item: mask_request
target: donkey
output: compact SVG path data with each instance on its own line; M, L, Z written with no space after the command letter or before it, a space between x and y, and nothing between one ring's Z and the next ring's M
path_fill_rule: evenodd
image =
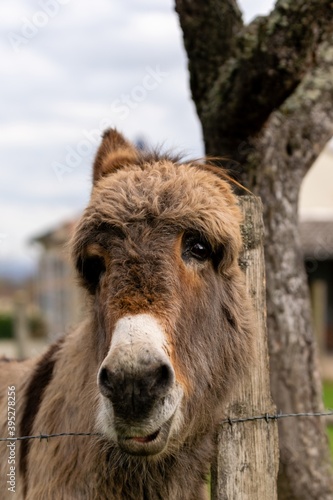
M1 498L11 498L8 479L15 479L16 498L31 500L198 500L206 498L207 474L213 451L214 434L229 395L237 381L250 367L253 351L253 333L250 307L246 298L244 278L237 262L241 247L240 212L229 182L221 170L201 162L183 162L169 155L139 151L118 132L111 129L105 132L94 162L91 200L76 228L71 244L73 262L87 299L86 316L80 325L51 346L36 360L0 362L1 398L1 435L7 436L7 411L8 389L14 390L16 399L16 436L23 436L69 432L93 434L89 436L54 437L47 440L25 440L14 443L16 466L9 470L9 443L1 443Z

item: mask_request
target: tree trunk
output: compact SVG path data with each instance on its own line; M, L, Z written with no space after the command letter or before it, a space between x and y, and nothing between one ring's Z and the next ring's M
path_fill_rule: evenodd
M176 0L176 5L184 35L184 42L188 53L192 93L202 125L207 154L229 158L224 164L247 187L263 201L266 236L265 251L267 286L267 306L272 395L278 410L285 412L308 412L322 410L321 384L319 376L317 353L311 323L309 295L298 231L298 196L302 179L333 133L333 26L332 5L330 0L280 0L271 14L264 18L258 18L248 26L244 26L235 0L209 0L204 4L198 0ZM279 420L280 464L278 491L280 500L333 500L332 474L324 419L312 417L308 418L283 419ZM203 33L204 43L198 41L198 33Z
M296 143L297 139L290 128L290 115L287 120L281 112L273 114L267 125L265 132L257 142L256 161L267 168L257 169L255 191L264 201L264 217L266 233L265 253L267 284L267 317L271 371L271 383L273 399L278 409L286 413L313 412L322 410L322 392L318 366L317 348L312 329L309 294L298 230L297 207L299 190L303 176L304 163L296 159L301 149L286 145ZM279 499L328 500L333 498L332 468L331 468L324 419L310 418L280 419L279 424L280 454L280 463L278 485ZM304 108L304 116L301 112L297 118L307 123L305 114L311 110ZM303 146L303 155L305 155L308 144ZM270 140L274 136L274 143Z

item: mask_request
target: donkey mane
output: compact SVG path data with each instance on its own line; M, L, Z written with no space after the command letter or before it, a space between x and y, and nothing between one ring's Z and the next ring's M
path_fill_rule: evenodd
M36 440L17 443L16 493L20 499L144 500L200 500L206 498L206 479L214 447L214 434L233 387L250 368L253 357L253 336L251 311L245 291L244 277L237 263L242 244L240 232L241 215L227 173L201 161L186 162L176 155L139 151L117 131L112 129L105 132L93 166L93 186L90 201L77 226L70 245L73 263L80 283L86 292L85 316L77 327L49 347L44 354L35 359L0 363L0 429L4 436L7 431L7 388L15 385L17 434L23 435L86 432L94 435L50 439L47 443ZM5 499L11 495L6 483L7 465L4 459L0 465L0 486Z

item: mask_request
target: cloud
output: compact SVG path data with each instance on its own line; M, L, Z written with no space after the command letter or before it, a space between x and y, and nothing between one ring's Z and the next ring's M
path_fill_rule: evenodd
M91 165L99 132L108 125L117 126L130 140L142 135L151 145L162 144L186 151L196 158L204 153L200 126L190 95L187 62L178 20L172 0L157 2L153 0L118 2L99 0L83 4L76 0L40 0L27 3L23 0L3 0L3 15L0 20L0 27L5 35L0 42L2 112L0 118L0 234L5 234L0 249L0 276L6 260L29 261L35 259L27 242L35 234L79 213L88 199L90 190ZM56 175L55 165L69 165L76 165L67 171L62 178ZM25 39L16 51L10 38L11 33ZM150 76L154 71L166 76L154 79ZM88 149L84 150L84 142L94 137Z
M269 14L273 7L275 2L274 0L262 0L258 1L248 0L238 0L239 5L243 12L243 16L246 23L251 22L255 17L259 16L263 16Z

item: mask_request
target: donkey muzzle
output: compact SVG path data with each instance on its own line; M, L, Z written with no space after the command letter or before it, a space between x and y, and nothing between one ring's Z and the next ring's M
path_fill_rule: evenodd
M106 407L111 408L113 432L117 435L118 445L129 453L145 455L159 453L166 445L172 425L172 422L182 397L182 390L176 380L175 372L167 353L167 341L164 331L158 322L153 316L146 314L123 317L117 323L114 330L109 351L100 368L98 376L98 383L101 393L106 399Z

